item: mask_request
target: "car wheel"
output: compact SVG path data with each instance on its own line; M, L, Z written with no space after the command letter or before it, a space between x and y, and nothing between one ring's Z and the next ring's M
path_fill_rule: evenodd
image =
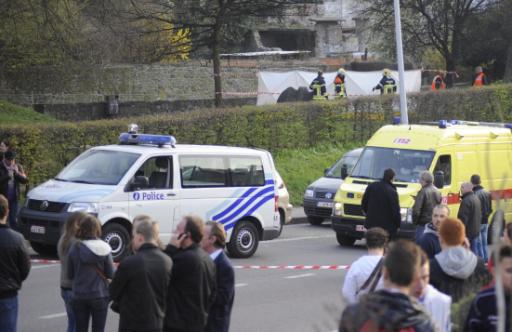
M130 250L130 236L126 228L119 224L115 223L111 223L104 226L102 238L107 244L109 244L112 250L112 257L115 262L118 262L128 254Z
M55 256L57 252L57 250L56 246L41 243L35 242L30 242L32 249L42 256Z
M280 222L280 226L278 236L280 236L282 232L283 228L285 224L285 214L283 210L281 209L279 209Z
M231 236L230 242L227 245L228 252L232 258L247 258L253 255L257 249L259 243L259 239L258 232L255 225L247 221L240 221L235 228Z
M322 224L324 219L320 217L312 217L308 216L307 218L308 222L312 225L320 225Z
M339 245L344 246L351 246L355 244L356 239L352 237L340 233L336 233L336 238Z

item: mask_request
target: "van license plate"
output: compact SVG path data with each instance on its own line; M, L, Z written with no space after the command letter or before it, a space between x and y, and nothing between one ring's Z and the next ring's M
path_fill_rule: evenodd
M45 227L41 226L32 225L30 229L30 230L32 233L41 234L45 234Z
M331 202L318 202L317 205L317 207L327 208L331 208L333 207L333 203Z
M356 225L356 231L365 232L366 230L367 229L363 226L365 225Z

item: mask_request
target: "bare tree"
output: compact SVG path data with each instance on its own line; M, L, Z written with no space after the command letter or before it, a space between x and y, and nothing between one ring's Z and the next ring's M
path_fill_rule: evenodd
M132 8L131 14L133 20L154 20L169 23L168 28L177 31L185 31L189 32L190 41L184 40L180 42L190 45L191 49L195 50L206 47L210 50L212 59L215 91L215 105L218 107L222 105L222 90L220 70L220 55L222 44L228 37L227 33L239 27L243 27L244 21L253 18L285 15L284 9L288 6L318 2L318 0L131 0ZM174 52L178 46L182 46L179 41L175 41L175 46L160 51L165 52ZM156 30L147 32L158 32Z

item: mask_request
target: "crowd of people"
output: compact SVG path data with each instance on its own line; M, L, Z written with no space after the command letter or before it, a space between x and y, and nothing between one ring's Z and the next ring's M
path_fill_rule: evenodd
M397 191L394 183L394 170L386 169L382 180L368 185L364 194L362 208L366 215L365 225L368 229L365 236L368 253L353 263L346 275L341 294L349 306L344 310L340 324L340 331L452 331L451 304L471 300L470 312L457 313L466 317L464 326L458 326L461 331L496 331L498 322L497 289L501 288L504 299L504 324L509 330L512 305L512 222L504 226L500 246L495 246L496 255L489 255L487 251L488 235L488 220L492 211L491 194L482 187L480 176L475 174L466 182L461 185L461 199L457 218L450 217L450 208L442 202L440 191L433 185L433 175L426 170L420 174L421 189L415 197L411 221L417 226L414 241L396 240L401 220Z

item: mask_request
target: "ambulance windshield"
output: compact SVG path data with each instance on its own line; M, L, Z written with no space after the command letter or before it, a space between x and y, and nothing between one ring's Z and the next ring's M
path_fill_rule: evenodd
M131 167L135 161L139 158L140 154L117 151L93 149L85 152L78 157L69 165L61 171L55 180L59 181L107 185L117 185L124 175Z
M352 172L350 176L354 178L377 179L382 179L383 174L386 169L391 168L396 172L395 182L419 182L419 176L422 171L429 169L435 153L432 151L426 151L386 148L374 147L366 147L363 152Z

